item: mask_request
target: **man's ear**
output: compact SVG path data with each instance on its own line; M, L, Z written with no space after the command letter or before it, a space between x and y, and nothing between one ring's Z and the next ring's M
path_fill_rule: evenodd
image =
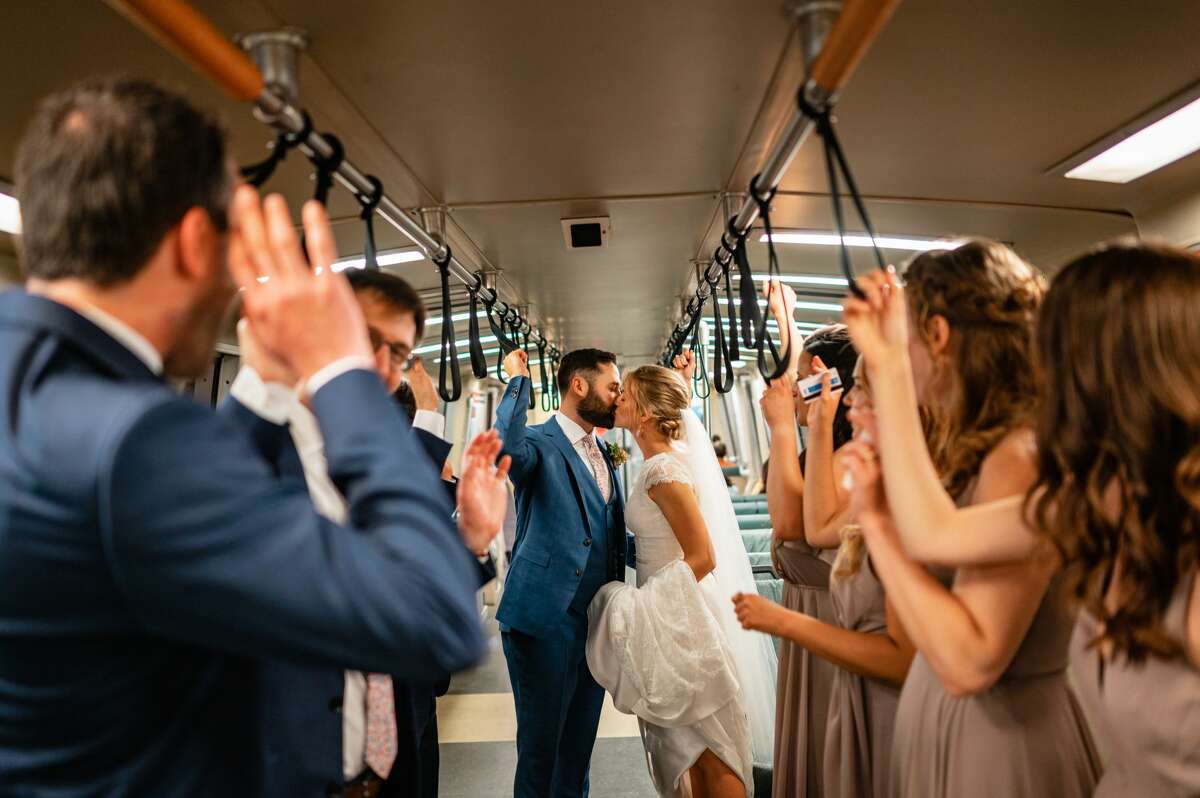
M220 253L221 237L207 211L198 207L193 207L187 211L175 229L178 238L176 247L178 254L176 268L181 277L189 281L197 282L206 280L214 270L224 267Z
M578 399L582 399L586 398L589 392L589 386L587 381L582 375L578 373L571 378L571 393L575 395Z
M951 334L951 329L948 321L943 315L935 314L929 318L926 324L926 338L931 355L937 357L944 353L948 348Z

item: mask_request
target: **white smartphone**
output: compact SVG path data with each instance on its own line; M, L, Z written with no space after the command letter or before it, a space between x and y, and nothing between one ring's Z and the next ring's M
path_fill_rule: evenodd
M819 398L822 388L823 373L818 373L802 380L798 384L798 388L801 398L807 403L811 402ZM834 368L829 370L831 377L831 390L837 390L841 388L842 384L837 369Z

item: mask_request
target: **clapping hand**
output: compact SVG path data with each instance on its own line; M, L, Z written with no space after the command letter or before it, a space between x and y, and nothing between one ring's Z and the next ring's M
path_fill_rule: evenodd
M773 635L778 635L784 615L788 611L780 605L757 594L739 593L733 597L735 615L744 629L762 632Z
M436 411L438 407L438 395L432 378L426 370L420 358L414 357L406 378L414 397L415 403L418 410Z
M458 522L460 533L467 548L481 556L501 529L506 514L508 494L506 482L512 457L504 456L496 466L496 459L503 447L496 430L489 430L476 437L465 450L462 461L462 473L458 482L457 494L459 502Z
M255 336L249 322L244 318L238 321L236 328L241 363L255 371L264 383L277 383L285 385L290 389L297 384L297 378L284 362L265 351Z
M304 257L286 202L276 193L261 201L255 188L242 185L235 191L231 211L229 270L242 291L244 316L254 341L289 372L304 382L325 366L349 357L361 357L366 363L373 360L361 309L346 279L330 269L337 255L333 234L323 205L311 200L303 206L303 225L312 266Z
M856 282L865 294L865 300L849 295L843 301L843 317L856 349L871 366L893 361L896 356L906 352L908 341L908 324L905 298L894 269L890 267L885 271L876 271L858 278Z

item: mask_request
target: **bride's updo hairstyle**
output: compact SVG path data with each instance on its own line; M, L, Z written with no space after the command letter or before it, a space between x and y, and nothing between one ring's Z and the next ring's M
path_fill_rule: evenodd
M648 415L658 431L670 440L677 440L682 437L684 421L682 415L690 405L690 391L683 378L675 371L656 365L643 365L626 374L624 390L630 398L639 418Z
M1035 318L1045 290L1044 276L1003 243L975 238L954 249L926 251L911 260L903 275L912 329L925 341L930 320L941 315L951 328L946 354L934 364L934 374L918 400L927 415L927 436L931 457L948 492L957 499L971 484L988 452L1013 430L1031 424L1037 388L1032 368Z
M1114 653L1138 664L1151 656L1170 658L1182 655L1182 642L1169 636L1162 623L1173 595L1200 567L1200 256L1180 249L1125 241L1100 247L1072 261L1055 276L1038 321L1038 352L1044 389L1037 427L1039 480L1029 494L1034 520L1066 562L1067 583L1076 600L1102 625L1102 641L1111 645ZM1114 579L1117 599L1114 610L1105 598Z

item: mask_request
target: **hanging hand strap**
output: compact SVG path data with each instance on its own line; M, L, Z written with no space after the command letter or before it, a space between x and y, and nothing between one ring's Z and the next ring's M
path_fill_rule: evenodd
M307 140L308 135L312 132L312 126L311 119L306 112L302 112L302 127L300 131L293 133L282 132L276 137L268 157L262 161L240 168L240 173L247 183L256 187L261 187L273 174L277 167L286 157L289 151Z
M478 316L478 295L483 283L482 276L476 271L474 286L468 286L469 298L469 329L468 338L472 373L476 379L485 379L488 374L488 364L483 351Z
M725 289L726 306L728 317L728 323L727 350L731 361L741 359L737 328L737 316L736 307L731 286L731 260L721 265Z
M741 302L741 321L742 343L748 348L753 349L758 347L759 341L756 335L759 328L762 315L758 306L758 298L746 248L746 235L738 232L735 225L735 218L731 218L727 225L728 232L736 241L733 256L739 270L739 291ZM753 181L751 185L753 193Z
M549 382L547 368L547 341L539 334L537 344L539 359L540 378L542 387L541 400L541 407L544 412L548 412L552 409L553 401L552 392Z
M868 215L863 200L851 173L833 126L830 108L819 110L809 103L802 87L797 96L797 103L800 111L813 120L824 145L824 156L834 215L840 242L840 263L842 271L848 282L850 292L858 298L865 297L854 276L849 249L845 241L846 234L842 210L838 171L844 177L848 192L867 233L871 239L878 268L885 269L885 260L877 243L875 232Z
M364 257L365 269L369 271L380 271L379 267L373 225L374 214L384 194L382 183L373 175L366 175L366 180L372 184L372 194L365 196L359 194L358 199L362 206L360 217L364 222L365 230Z
M557 377L561 360L557 353L553 356L551 365L553 374L552 387L552 396L551 401L552 409L556 411L560 408L560 390Z
M690 348L694 355L696 364L696 368L693 374L693 385L696 396L702 399L707 399L711 394L711 387L707 370L706 359L700 339L700 331L703 309L703 300L701 302L695 317Z
M769 311L760 315L757 333L757 355L758 367L763 377L769 382L779 378L785 374L789 365L793 343L792 335L788 334L788 342L781 354L766 330ZM776 281L781 274L773 238L773 232L770 219L770 204L774 196L774 189L764 198L760 197L755 189L758 175L750 181L750 193L758 206L767 238L768 256L768 281ZM768 349L774 362L773 366L768 364L767 357ZM757 309L757 296L753 304ZM744 296L746 284L742 285ZM791 323L790 318L782 323ZM751 282L751 291L755 290Z
M440 353L441 360L439 372L439 394L445 402L452 403L458 400L462 393L462 377L459 369L457 344L453 320L453 309L451 303L449 280L449 265L452 255L449 245L445 245L445 252L442 258L433 260L440 274L443 319L441 332ZM450 386L446 385L449 378Z
M709 286L713 301L714 329L715 338L713 380L714 386L719 393L724 394L731 390L734 380L734 373L730 355L730 350L725 338L717 290L720 280L719 276L710 280L706 276L705 280ZM732 313L732 304L728 308Z

